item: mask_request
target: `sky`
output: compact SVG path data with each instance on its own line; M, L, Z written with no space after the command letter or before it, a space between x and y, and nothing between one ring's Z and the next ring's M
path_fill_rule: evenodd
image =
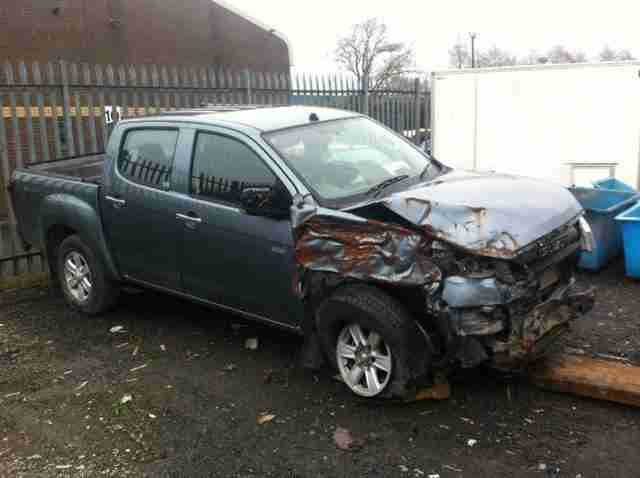
M626 48L640 59L640 0L449 0L432 1L423 0L226 0L226 2L286 35L291 46L294 70L308 72L338 72L331 55L338 38L348 32L352 25L371 17L378 17L388 25L392 39L412 44L415 50L418 70L430 71L448 68L448 50L459 38L469 42L469 32L476 32L476 46L480 49L487 49L494 45L523 57L533 50L543 52L557 44L584 51L589 58L595 57L605 44L615 49Z

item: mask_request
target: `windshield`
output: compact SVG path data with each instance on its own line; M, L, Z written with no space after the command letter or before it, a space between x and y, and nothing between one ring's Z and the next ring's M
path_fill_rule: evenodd
M430 163L428 157L393 132L364 117L358 117L293 128L266 134L265 137L314 193L320 202L334 204L350 200L364 199L372 190L379 193L383 186L418 180Z

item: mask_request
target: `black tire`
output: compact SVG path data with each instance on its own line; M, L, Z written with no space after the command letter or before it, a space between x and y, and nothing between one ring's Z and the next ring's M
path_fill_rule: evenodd
M405 397L409 391L409 381L427 373L430 369L432 352L430 341L402 305L381 290L368 285L349 285L339 289L319 306L316 315L316 325L323 349L330 364L337 369L336 346L339 334L346 324L355 323L366 329L377 332L390 349L392 357L392 367L390 380L378 397Z
M59 285L68 304L72 307L88 315L99 315L115 305L119 296L119 286L107 278L104 265L91 248L77 235L71 235L62 241L56 254L56 269ZM69 255L74 252L79 253L85 259L90 272L92 286L86 300L80 301L74 295L65 278L65 262Z

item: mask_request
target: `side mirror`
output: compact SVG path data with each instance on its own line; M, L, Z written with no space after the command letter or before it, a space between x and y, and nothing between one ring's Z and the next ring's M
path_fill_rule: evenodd
M247 187L242 189L240 197L240 202L247 213L254 215L267 215L269 210L271 209L271 205L273 193L273 188L266 186L261 186L257 187Z

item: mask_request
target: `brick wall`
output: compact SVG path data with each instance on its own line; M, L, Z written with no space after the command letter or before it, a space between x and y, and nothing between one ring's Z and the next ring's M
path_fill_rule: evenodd
M209 0L21 0L0 2L0 58L48 61L53 59L106 64L141 64L210 65L246 67L256 71L289 71L289 54L287 46L280 38Z

